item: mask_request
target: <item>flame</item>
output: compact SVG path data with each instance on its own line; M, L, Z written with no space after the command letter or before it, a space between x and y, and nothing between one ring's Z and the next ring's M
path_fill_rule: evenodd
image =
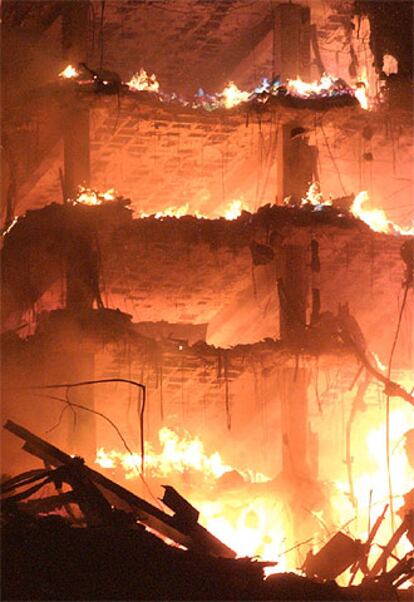
M248 91L241 91L233 82L229 82L220 95L221 103L227 110L249 100L251 95Z
M367 191L361 191L355 198L351 207L350 210L353 215L366 223L373 231L390 234L397 233L401 235L414 235L414 225L410 228L405 228L400 226L389 220L384 210L380 209L369 209L363 206L369 201L369 196Z
M170 206L163 210L156 212L154 216L157 219L161 219L165 217L172 217L179 218L183 217L187 215L191 215L200 219L205 217L197 210L191 210L188 202L178 207Z
M200 495L201 487L187 497L200 512L200 521L202 525L237 552L239 556L259 556L270 561L278 560L278 570L284 570L287 560L279 557L288 533L285 523L285 513L282 503L275 500L273 496L248 498L221 493L220 500L211 501ZM161 450L158 454L150 444L146 444L146 472L153 478L163 479L168 476L170 480L178 474L184 476L190 474L199 475L207 489L217 485L217 479L235 470L232 466L224 462L218 450L208 455L201 439L186 432L181 436L169 427L162 427L158 434ZM119 467L123 470L126 479L136 479L141 465L140 454L129 454L114 450L99 448L95 462L104 469L115 469ZM243 484L269 482L269 477L259 472L246 469L237 471Z
M145 458L146 468L153 477L164 477L176 473L184 474L189 469L202 473L206 479L216 479L235 469L223 461L219 452L214 452L208 455L200 438L196 436L191 436L187 431L180 437L178 433L167 427L163 427L159 430L158 437L162 449L158 454L150 444L146 444ZM137 474L136 469L141 467L141 454L130 454L113 450L107 451L103 448L98 448L96 462L103 468L115 468L120 465L124 470L126 479L136 478ZM247 470L242 473L246 481L257 482L263 482L268 478L264 475Z
M134 91L138 91L159 92L159 83L154 73L153 75L148 76L147 72L142 67L139 72L136 72L126 84L130 90Z
M363 110L368 110L369 108L367 93L367 87L365 83L363 82L358 82L354 90L354 94L360 104L361 108L365 109Z
M76 204L81 204L91 206L97 206L102 204L108 201L112 201L116 198L116 194L114 189L108 189L107 191L100 193L93 189L79 186L77 196L74 202Z
M227 220L234 220L238 218L242 213L242 211L249 211L249 206L245 203L243 199L235 199L230 202L224 210L223 216Z
M213 219L219 217L224 217L224 219L231 221L237 219L241 215L243 211L252 211L249 205L243 198L230 200L219 212L208 215L197 209L191 207L189 203L186 203L180 206L171 206L152 214L157 219L162 219L166 217L174 217L178 219L187 216L192 216L198 219ZM150 213L139 211L139 218L146 218L151 216Z
M304 82L298 75L296 79L287 79L286 88L289 93L294 96L298 96L306 98L317 96L328 96L333 95L339 91L338 86L338 80L332 76L324 73L319 81L315 80L312 82Z
M66 79L72 79L76 78L80 75L76 68L71 65L68 65L64 70L59 73L59 77Z
M348 493L350 485L344 481L337 481L337 494L331 499L337 524L345 524L347 517L352 520L349 529L353 537L366 540L368 533L368 524L372 526L389 500L389 492L386 453L386 426L382 414L374 415L368 407L367 416L361 415L356 419L353 436L353 444L356 458L363 452L363 457L353 463L354 487L357 506L356 514L351 506ZM403 401L395 401L396 408L390 412L390 472L392 479L393 505L395 525L395 530L402 520L397 514L404 503L403 496L412 489L413 471L409 465L404 447L404 436L410 424L413 424L414 410ZM385 545L392 535L393 531L389 509L375 539L376 545L371 547L369 563L371 567L382 551L379 545ZM397 546L400 557L411 549L409 542L404 537Z
M250 470L237 470L238 482L226 489L219 479L227 475L231 480L235 469L223 459L219 452L208 453L201 439L184 431L181 435L171 428L163 427L158 434L160 450L156 451L152 444L146 443L146 469L148 478L163 480L168 477L170 484L181 478L178 488L189 487L184 496L200 511L200 523L241 556L260 556L263 560L276 561L278 566L267 569L267 573L295 570L300 561L296 551L289 549L296 545L290 501L279 496L281 489L272 489L273 483L266 475ZM311 545L316 551L330 535L325 533L325 529L332 533L348 524L347 530L352 537L366 540L369 524L373 525L389 498L385 444L386 433L383 413L377 407L367 406L366 412L358 414L354 424L352 442L355 461L353 467L357 514L349 499L349 483L345 480L337 479L329 501L331 518L326 524L325 510L310 512L319 528L311 527ZM412 487L412 470L409 465L403 443L405 434L414 417L414 410L404 402L396 400L390 415L391 469L394 499L395 529L402 519L396 514L403 504L403 497ZM99 448L95 462L104 469L121 470L126 479L137 479L141 463L140 455ZM381 526L375 541L378 545L372 547L368 558L371 567L381 552L380 544L384 546L391 536L392 530L389 513ZM397 555L401 555L410 549L409 541L401 540ZM350 576L345 573L339 580L346 583ZM344 467L340 463L337 474L343 473Z
M330 199L325 200L321 192L320 188L320 184L318 182L314 182L310 184L310 185L305 195L301 201L301 205L305 205L310 204L314 206L332 206L332 200Z
M362 109L369 110L369 100L368 95L369 85L369 81L366 68L364 65L358 77L355 86L353 87L354 91L354 96L358 101Z

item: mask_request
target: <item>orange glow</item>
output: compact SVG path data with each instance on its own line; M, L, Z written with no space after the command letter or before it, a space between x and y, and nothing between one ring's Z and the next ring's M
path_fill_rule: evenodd
M159 92L159 83L154 73L150 77L142 67L139 72L136 72L126 84L130 90L134 91L138 91Z
M250 96L250 93L246 91L241 91L233 82L229 82L221 94L218 95L221 97L221 103L227 110L249 100Z
M159 452L150 444L146 443L146 474L151 483L176 483L185 496L200 512L200 523L226 544L237 552L238 556L258 556L265 560L278 562L267 573L297 570L301 563L297 550L288 551L299 543L291 504L283 489L282 481L272 481L265 474L246 469L237 471L223 459L218 450L208 454L200 437L184 432L180 435L172 428L162 427L159 432ZM308 549L318 550L337 530L344 529L350 536L364 541L367 537L369 524L373 525L389 498L385 445L386 437L384 412L376 406L368 405L366 410L357 414L352 432L353 478L357 509L350 503L349 486L342 461L335 469L327 468L331 477L329 508L304 513L313 517L305 537ZM396 514L403 504L403 497L412 487L412 470L408 462L404 447L404 434L413 423L414 409L403 401L393 400L390 416L390 441L395 529L400 523L402 518ZM125 479L138 479L141 462L140 454L130 455L120 451L99 448L95 462L105 469L120 470ZM388 512L369 554L369 567L375 562L392 533L390 517ZM397 554L401 556L411 548L407 539L403 538L398 546ZM222 477L229 483L236 473L237 477L231 486L223 484ZM346 572L339 580L345 584L350 576ZM403 383L409 390L414 383L408 381Z
M348 494L349 490L349 482L336 480L337 493L331 497L334 516L338 524L345 524L347 519L352 521L348 528L353 537L365 540L368 535L368 524L373 525L382 512L385 504L389 502L389 493L386 454L386 429L384 416L378 412L374 413L368 406L367 411L359 415L355 421L352 438L354 486L357 508L357 512L352 508ZM404 448L404 434L414 422L414 410L405 401L394 401L390 417L390 470L392 478L393 505L396 529L402 520L396 514L403 505L403 495L412 490L413 471L408 462ZM371 567L381 552L380 545L385 545L393 533L389 510L375 538L376 545L372 546L369 558ZM408 539L403 537L398 545L398 556L402 556L411 549ZM370 491L372 496L371 503L369 503Z
M71 65L68 65L64 70L59 73L59 77L66 79L73 79L78 77L79 73L76 68Z
M81 204L91 206L97 206L102 204L107 201L112 201L116 198L116 194L114 189L109 189L102 193L96 191L96 190L79 186L77 196L74 202L76 204Z
M380 209L369 209L364 206L369 200L369 196L367 191L361 191L355 198L351 207L350 210L353 215L363 221L375 232L390 233L397 233L401 235L414 235L414 225L410 228L404 228L389 220L384 210Z

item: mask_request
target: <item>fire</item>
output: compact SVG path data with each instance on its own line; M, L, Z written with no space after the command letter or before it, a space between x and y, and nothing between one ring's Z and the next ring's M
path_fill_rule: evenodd
M167 207L166 209L156 212L154 216L157 219L161 219L165 217L171 217L180 218L189 215L191 215L200 219L206 217L197 210L191 210L188 202L178 207L174 206ZM142 214L142 217L148 217L148 215Z
M363 541L367 539L369 525L373 525L382 512L389 499L386 452L386 428L383 413L374 412L368 407L367 411L357 417L353 432L353 454L355 458L353 465L356 511L352 508L348 497L349 483L336 480L337 494L331 499L337 524L345 524L347 517L352 520L349 527L352 536ZM403 497L412 489L413 471L408 462L404 446L405 433L413 422L414 410L404 402L395 402L395 407L390 414L390 469L392 486L395 529L402 520L397 514L404 502ZM376 545L372 547L369 557L371 567L381 552L381 545L385 545L393 533L389 509L375 539ZM404 537L398 546L398 553L400 557L411 549L408 540ZM358 456L363 452L363 457Z
M160 479L168 477L170 481L181 474L182 480L180 487L194 479L198 484L202 483L196 492L192 491L187 496L190 501L200 512L200 522L212 533L237 552L239 556L259 556L270 561L277 560L284 548L289 529L284 525L286 517L282 503L275 500L272 495L251 497L226 493L225 488L214 495L215 501L209 501L201 494L206 488L210 490L218 485L220 477L235 474L235 469L224 461L218 451L208 454L201 439L186 432L180 437L177 432L167 427L162 427L158 434L161 450L157 453L152 445L146 443L146 472L151 478ZM132 455L118 451L100 448L97 452L96 463L103 468L115 470L121 468L126 479L137 479L141 464L141 458L139 454ZM270 478L259 472L246 469L237 471L239 486L268 482ZM282 571L286 565L282 557L277 569Z
M249 100L251 95L248 91L241 91L233 82L229 82L220 95L221 103L227 110Z
M224 211L224 218L231 221L237 219L242 213L242 211L249 211L249 206L241 199L235 199L230 202Z
M74 202L76 204L81 204L91 206L97 206L103 204L104 202L111 201L115 200L116 194L114 189L108 189L107 191L100 193L93 189L79 186L77 196Z
M297 552L298 535L295 531L291 497L284 492L283 481L286 487L289 481L270 480L266 475L250 470L237 470L225 461L217 450L208 454L200 437L164 427L159 430L159 450L146 442L146 475L153 485L168 478L200 512L200 523L241 556L260 556L263 560L276 561L278 565L266 572L294 571L304 561L304 554ZM330 486L329 508L304 513L301 519L296 518L296 525L310 517L304 543L316 551L337 530L346 529L352 537L365 541L369 530L389 500L389 496L385 447L386 434L383 410L368 404L367 409L356 416L352 432L353 478L357 509L350 502L348 481L342 477L345 470L341 462L336 469L337 478ZM401 517L396 514L403 504L403 497L412 487L412 469L409 465L404 447L404 436L414 417L414 410L403 401L394 401L390 416L390 441L395 527L401 522ZM99 448L95 462L104 469L119 470L125 479L138 479L141 462L140 455ZM388 511L369 554L369 566L373 564L392 534L390 515ZM409 548L408 541L402 538L396 554L402 556ZM345 573L340 580L345 584L350 577ZM334 468L327 466L328 474L335 475ZM308 506L305 502L299 504L300 508Z
M286 88L289 94L306 98L317 96L329 96L334 95L340 91L338 87L338 80L331 76L325 73L322 76L319 81L307 82L303 81L298 75L296 79L287 79Z
M76 68L71 65L68 65L64 70L59 73L59 77L66 79L72 79L76 78L80 75Z
M388 233L397 233L401 235L414 235L414 225L410 228L404 228L389 220L384 210L380 209L369 209L364 206L369 200L369 196L367 191L361 191L355 198L351 207L350 210L353 215L363 221L375 232Z
M365 110L369 110L369 105L368 95L369 83L366 67L364 66L354 88L354 94L361 106Z
M126 84L130 90L134 91L138 91L159 92L160 87L155 74L149 76L145 70L142 67L139 72L135 73L131 78Z
M219 452L214 452L208 455L200 438L191 436L187 431L180 437L177 432L167 427L162 427L158 434L161 450L158 454L150 444L146 444L145 459L146 469L152 477L161 478L177 473L183 474L189 470L200 472L208 480L221 478L225 473L233 471L233 467L224 462ZM105 468L115 468L120 465L125 472L125 479L137 478L137 470L141 465L141 456L137 454L130 454L113 450L107 452L101 447L97 453L96 463ZM267 479L263 474L246 471L243 476L249 482L263 481Z
M237 219L242 213L244 211L250 212L251 209L248 203L243 200L243 198L230 200L219 212L215 212L209 215L195 208L192 208L188 202L179 206L171 206L152 214L157 219L162 219L166 217L174 217L178 219L187 216L192 216L198 219L212 219L222 217L227 220L230 221ZM152 215L149 213L141 211L138 216L141 218L146 218Z
M317 207L320 206L332 206L332 200L330 199L325 200L321 192L320 188L320 184L318 182L314 182L310 184L310 185L305 195L302 199L301 204L304 205L310 204Z

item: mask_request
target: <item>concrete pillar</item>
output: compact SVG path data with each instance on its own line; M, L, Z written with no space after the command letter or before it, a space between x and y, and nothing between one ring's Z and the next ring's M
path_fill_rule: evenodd
M279 75L282 82L288 79L295 79L299 77L308 82L310 77L311 37L310 9L299 4L283 3L274 8L275 28L274 55L275 72ZM308 169L311 162L311 153L307 152L302 140L294 139L292 135L292 130L301 126L300 122L293 122L283 126L280 133L276 159L277 163L277 189L276 202L281 204L284 198L292 195L297 202L306 191L312 178L312 170Z
M297 245L286 245L281 248L282 257L281 266L282 264L281 274L278 280L278 289L280 308L279 314L280 318L280 339L290 344L297 345L301 344L304 338L306 329L306 316L308 285L307 262L308 264L307 250L305 246Z
M307 81L310 76L310 44L311 38L310 11L309 7L302 6L299 4L283 3L276 6L274 11L275 25L275 41L274 46L275 58L274 56L275 69L280 76L282 81L288 78L294 79L298 76Z
M298 478L309 476L308 454L308 436L309 432L308 419L308 402L307 397L308 375L306 370L302 368L288 367L281 370L279 382L280 389L282 438L282 471L286 476Z
M67 91L63 128L64 144L64 194L66 198L75 196L78 185L88 186L90 179L89 107L81 102L75 90ZM76 67L81 62L87 62L89 2L84 0L72 0L65 3L63 11L63 54L66 61Z
M317 165L318 152L315 146L309 145L308 140L308 131L301 125L299 121L295 120L283 125L280 132L276 159L277 161L277 203L281 204L286 197L290 197L292 202L299 204L306 193L311 183L319 180Z

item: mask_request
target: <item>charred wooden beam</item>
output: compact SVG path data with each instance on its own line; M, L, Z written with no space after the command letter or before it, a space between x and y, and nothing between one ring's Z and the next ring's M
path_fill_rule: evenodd
M98 487L110 504L118 508L133 514L140 522L156 531L162 535L192 550L223 558L235 558L236 553L216 538L203 527L197 523L184 534L177 518L171 516L94 470L83 464L83 473L88 480ZM25 441L24 450L53 466L61 466L70 465L73 460L71 456L32 433L23 427L9 420L3 427Z

